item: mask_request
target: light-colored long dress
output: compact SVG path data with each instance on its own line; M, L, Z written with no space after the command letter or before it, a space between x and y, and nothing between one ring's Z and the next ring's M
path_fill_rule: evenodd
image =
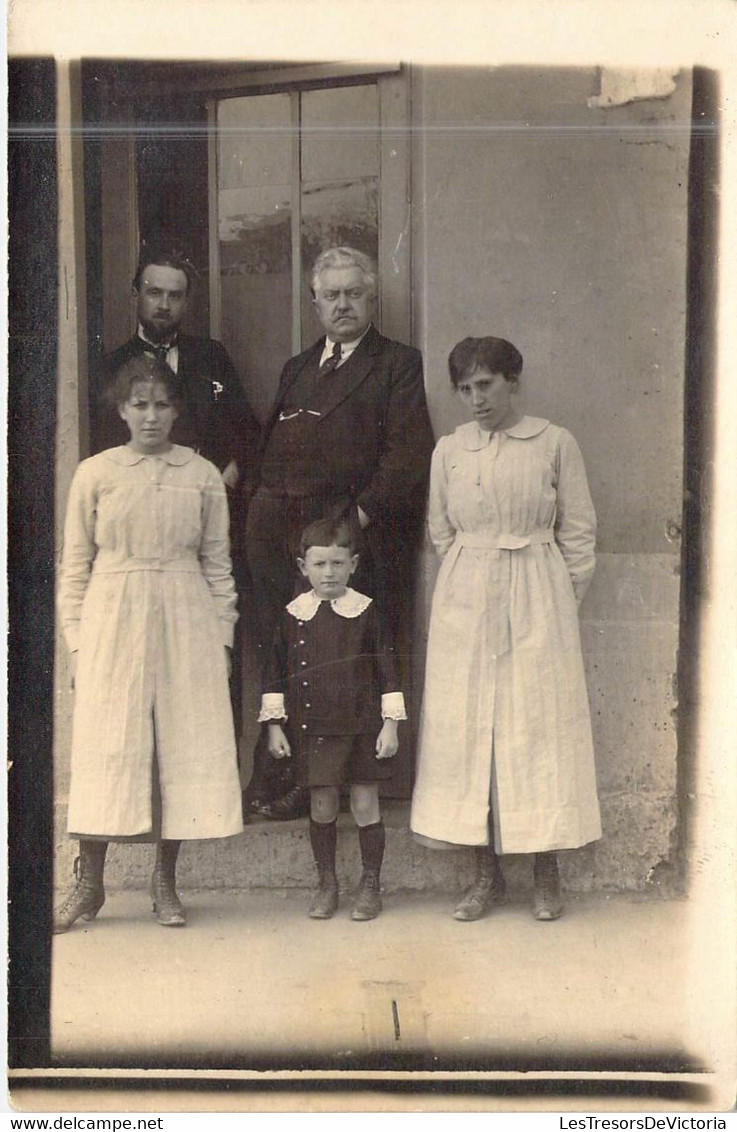
M58 599L60 621L69 649L77 653L68 826L74 836L134 836L152 832L152 774L155 749L161 800L161 838L170 839L226 837L242 830L241 798L224 647L232 645L237 603L229 556L227 499L218 469L190 449L176 445L160 456L140 455L127 446L107 450L82 462L75 473L68 500Z
M487 845L490 796L497 853L524 853L578 847L601 836L589 711L580 644L577 608L594 572L595 518L580 451L571 433L540 418L525 416L514 427L490 434L471 421L437 443L432 464L429 510L429 533L442 562L433 598L418 752L418 770L411 811L411 829L424 838L462 845Z

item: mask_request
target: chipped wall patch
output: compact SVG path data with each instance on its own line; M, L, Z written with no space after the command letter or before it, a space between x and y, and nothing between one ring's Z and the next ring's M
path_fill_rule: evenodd
M652 68L612 68L602 67L599 73L599 94L590 97L587 101L588 108L606 108L643 100L669 97L675 90L678 69Z

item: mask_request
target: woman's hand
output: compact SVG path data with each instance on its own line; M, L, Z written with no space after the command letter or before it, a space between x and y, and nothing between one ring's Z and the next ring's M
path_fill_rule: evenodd
M270 755L276 759L281 759L285 757L291 757L291 751L289 743L280 723L269 723L268 728L268 748Z
M234 489L238 482L239 474L239 470L235 461L231 460L221 473L221 477L224 483L227 488Z
M377 758L382 759L393 757L397 753L398 747L397 720L386 719L378 736L376 744L376 748Z

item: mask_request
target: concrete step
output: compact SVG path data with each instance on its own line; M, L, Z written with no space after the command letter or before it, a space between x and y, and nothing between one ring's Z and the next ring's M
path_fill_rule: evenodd
M177 876L181 890L229 889L238 890L311 888L315 883L315 870L309 839L309 818L288 822L273 822L254 817L241 834L233 838L186 842L182 845ZM418 843L409 831L409 805L405 802L385 802L381 805L388 838L381 881L384 892L419 891L446 893L452 899L470 883L473 875L473 850L463 848L455 850L431 850ZM637 891L624 880L615 888L608 882L595 846L559 853L562 881L568 891L582 893L596 891ZM147 887L150 879L153 850L150 845L111 844L107 855L105 882L109 890ZM341 886L348 889L357 882L361 869L357 830L349 811L339 815L337 867ZM61 801L56 808L56 888L63 893L69 886L77 844L65 834L66 805ZM530 856L505 856L504 871L511 893L524 894L532 889L532 860ZM642 891L662 897L675 896L669 885L658 884Z

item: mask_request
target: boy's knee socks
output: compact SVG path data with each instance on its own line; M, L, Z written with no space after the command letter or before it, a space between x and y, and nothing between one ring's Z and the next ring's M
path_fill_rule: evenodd
M385 829L383 820L363 827L359 827L359 841L363 870L379 872L382 864L385 846Z
M324 823L315 822L311 817L310 822L310 840L314 857L319 873L335 874L337 835L337 822L335 818L332 822Z

